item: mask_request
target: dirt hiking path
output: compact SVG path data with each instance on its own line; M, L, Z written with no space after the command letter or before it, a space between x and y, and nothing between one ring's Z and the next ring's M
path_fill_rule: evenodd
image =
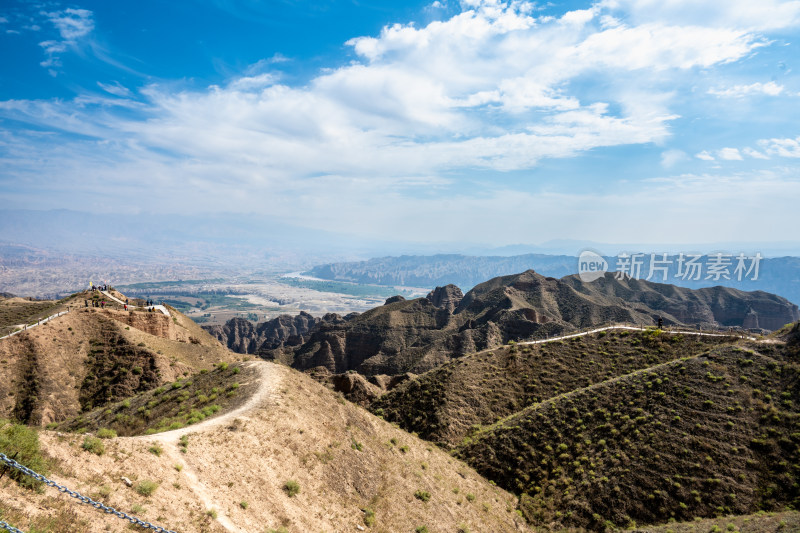
M27 323L15 326L19 328L18 330L4 336L0 337L0 340L12 337L18 334L22 333L35 327L46 323L53 319L57 318L66 314L70 311L66 310L49 316L45 318L39 319L36 323L28 325Z
M610 325L586 331L555 337L530 341L520 341L516 343L519 345L527 345L542 344L589 335L600 332L610 330L646 331L650 328L634 326L616 325ZM693 331L687 331L675 329L663 329L663 333L671 334L694 335L698 336L725 337L737 336L743 339L754 341L759 340L751 336L741 336L735 333L712 333Z
M269 364L263 361L251 361L243 364L245 366L258 368L260 385L258 389L244 404L233 410L216 417L209 418L199 423L179 429L144 436L126 437L132 439L163 442L161 443L176 442L184 435L207 432L211 429L227 424L236 418L244 415L261 404L276 388L279 377L270 371Z
M108 292L104 291L99 291L104 295L110 299L122 305L127 305L129 309L134 309L138 307L134 305L127 304L121 300L115 297ZM164 305L150 305L150 306L143 307L149 309L151 308L160 312L167 316L171 316L169 312Z
M217 510L217 517L216 521L228 531L234 533L248 533L235 525L220 510L223 506L214 500L214 496L202 482L186 459L186 455L180 451L179 440L184 435L194 435L207 433L218 427L231 423L235 419L245 417L247 413L260 407L277 388L281 377L277 373L270 370L270 364L263 361L252 361L244 364L250 367L256 367L259 371L258 378L260 382L258 390L241 406L224 414L184 428L145 436L127 437L121 437L124 439L162 444L165 455L181 467L181 472L188 487L197 497L208 510ZM200 441L197 445L203 446Z

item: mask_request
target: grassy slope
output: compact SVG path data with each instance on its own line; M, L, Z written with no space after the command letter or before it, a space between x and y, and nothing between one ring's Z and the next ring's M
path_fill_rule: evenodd
M95 431L101 428L113 429L119 436L141 435L175 429L201 421L217 413L232 409L239 405L257 389L258 371L238 364L231 365L223 364L209 372L203 371L189 378L180 379L162 386L83 414L55 425L53 429L82 432Z
M653 526L635 531L645 533L791 533L800 531L800 512L796 511L772 512L761 511L750 515L732 516L723 516L680 523L670 523L659 526Z
M403 384L373 403L371 410L409 431L416 432L422 437L447 446L457 445L471 432L531 405L557 395L664 362L695 354L731 340L727 338L656 334L649 332L610 331L548 344L516 347L509 346L481 352L458 359Z
M534 524L560 524L601 530L608 524L622 526L721 514L745 514L800 503L800 418L797 401L800 396L799 368L795 357L785 355L783 345L759 345L743 348L724 346L702 355L659 365L573 392L527 408L478 433L457 452L486 477L522 495L521 508Z

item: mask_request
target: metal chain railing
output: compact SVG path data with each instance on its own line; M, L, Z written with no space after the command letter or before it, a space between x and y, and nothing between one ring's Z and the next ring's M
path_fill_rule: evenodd
M81 503L89 505L108 514L112 514L119 518L144 528L153 530L158 533L177 533L177 532L157 526L95 501L53 481L21 464L1 453L0 454L0 462L21 472L80 501ZM13 533L25 533L20 530L0 521L0 527Z
M25 533L25 532L14 527L7 523L0 520L0 529L2 529L12 533Z

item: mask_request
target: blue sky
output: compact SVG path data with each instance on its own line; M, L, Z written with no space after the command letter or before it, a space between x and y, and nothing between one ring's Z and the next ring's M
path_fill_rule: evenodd
M251 1L219 0L212 2L3 2L0 14L0 200L6 207L136 213L262 213L301 227L401 242L469 242L500 245L566 239L612 242L677 243L798 241L794 225L800 192L800 64L800 1L611 0L543 3L466 0L459 2Z

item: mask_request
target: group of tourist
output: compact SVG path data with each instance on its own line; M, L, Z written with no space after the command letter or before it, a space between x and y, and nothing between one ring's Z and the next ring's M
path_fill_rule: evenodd
M84 300L86 308L90 307L96 307L105 308L105 299L99 300L96 294L91 300L91 306L89 298ZM99 285L95 285L90 282L90 292L101 291L101 292L109 290L109 286L107 284ZM152 312L155 310L155 306L158 305L156 301L150 299L146 299L144 306L148 312ZM129 300L126 298L124 302L119 302L122 304L125 311L129 311ZM160 303L163 305L164 301Z

